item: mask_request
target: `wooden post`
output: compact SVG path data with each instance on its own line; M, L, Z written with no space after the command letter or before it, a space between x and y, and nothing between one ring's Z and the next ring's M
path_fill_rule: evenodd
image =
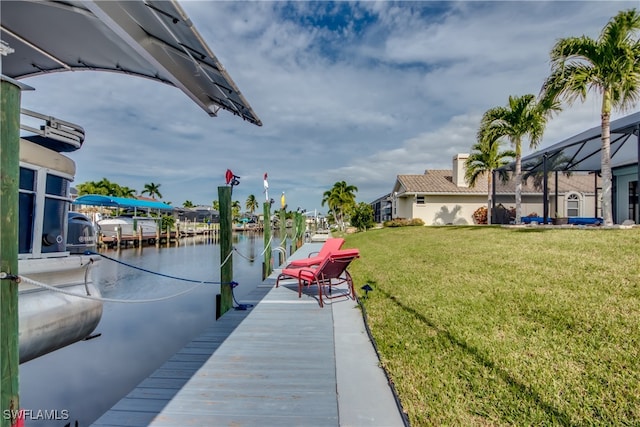
M1 82L0 122L0 244L1 272L12 275L18 275L18 240L19 206L18 202L19 186L19 136L21 87L16 83L7 81L3 78ZM6 427L15 425L19 408L19 335L18 312L18 284L16 280L2 279L0 285L0 426Z
M139 226L138 239L138 246L141 247L142 247L143 241L143 229L142 225Z
M121 245L122 233L122 227L116 227L116 245L117 249L120 249Z
M302 246L303 242L302 238L304 234L304 224L303 215L300 213L296 213L296 227L297 233L296 238L297 244L297 248L299 248Z
M231 285L227 284L233 280L232 246L231 187L227 186L218 187L220 215L220 246L221 280L221 300L220 315L222 315L232 308L233 305Z
M287 242L286 219L286 217L285 209L283 208L282 208L279 213L280 231L280 238L281 240L280 245L286 252Z
M270 275L272 271L271 264L272 253L271 246L271 219L270 209L271 205L267 200L263 205L263 213L264 217L263 226L264 250L263 275L263 281Z

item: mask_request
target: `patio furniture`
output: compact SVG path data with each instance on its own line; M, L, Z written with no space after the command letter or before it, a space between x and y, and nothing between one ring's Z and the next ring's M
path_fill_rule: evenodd
M310 267L315 266L321 264L330 253L336 251L340 249L344 243L344 238L328 238L325 242L319 252L311 252L307 258L296 260L291 261L285 268L291 268ZM311 256L316 253L318 255Z
M283 269L276 281L276 287L279 287L279 281L286 278L294 279L298 279L298 295L301 299L303 286L307 286L318 285L318 295L320 307L323 307L323 298L330 299L341 297L346 294L332 295L332 287L344 284L348 284L348 296L355 300L355 291L352 278L347 269L350 264L354 259L359 258L359 249L347 249L333 252L326 257L324 261L315 268L304 267Z

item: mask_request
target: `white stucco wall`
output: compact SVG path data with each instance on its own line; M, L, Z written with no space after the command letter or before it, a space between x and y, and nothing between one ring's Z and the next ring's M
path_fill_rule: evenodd
M398 206L397 217L402 218L420 218L428 225L474 225L473 214L478 208L487 206L487 195L466 195L425 195L425 204L417 204L415 196L401 197L397 199ZM534 213L539 216L543 215L543 204L540 195L522 196L522 216L527 216ZM594 199L593 195L578 193L580 198L580 216L589 217L594 216ZM503 196L496 198L496 204L501 204L507 208L515 207L515 199ZM564 196L560 195L558 201L559 206L558 216L566 216L566 204ZM556 212L554 204L555 197L550 194L549 216L554 217Z

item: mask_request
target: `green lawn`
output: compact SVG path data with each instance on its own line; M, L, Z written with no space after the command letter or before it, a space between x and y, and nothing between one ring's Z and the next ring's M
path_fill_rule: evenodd
M412 426L447 425L640 425L640 229L625 230L474 227L405 227L370 231L347 236L345 247L359 247L362 257L350 266L385 368L390 374ZM374 289L365 301L360 287L368 282Z

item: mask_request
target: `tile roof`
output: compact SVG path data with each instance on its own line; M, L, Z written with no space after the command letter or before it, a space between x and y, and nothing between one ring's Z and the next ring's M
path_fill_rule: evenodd
M459 187L453 183L452 170L427 170L423 175L398 175L396 184L399 193L450 194L487 194L487 180L486 176L479 178L474 187ZM584 193L594 193L594 174L575 173L568 177L562 174L558 174L558 186L561 193L573 191ZM498 180L496 187L496 194L515 194L515 181L511 180L505 184ZM532 177L527 182L523 181L522 194L542 194L542 188L534 188ZM555 179L552 173L548 179L549 192L555 192Z

